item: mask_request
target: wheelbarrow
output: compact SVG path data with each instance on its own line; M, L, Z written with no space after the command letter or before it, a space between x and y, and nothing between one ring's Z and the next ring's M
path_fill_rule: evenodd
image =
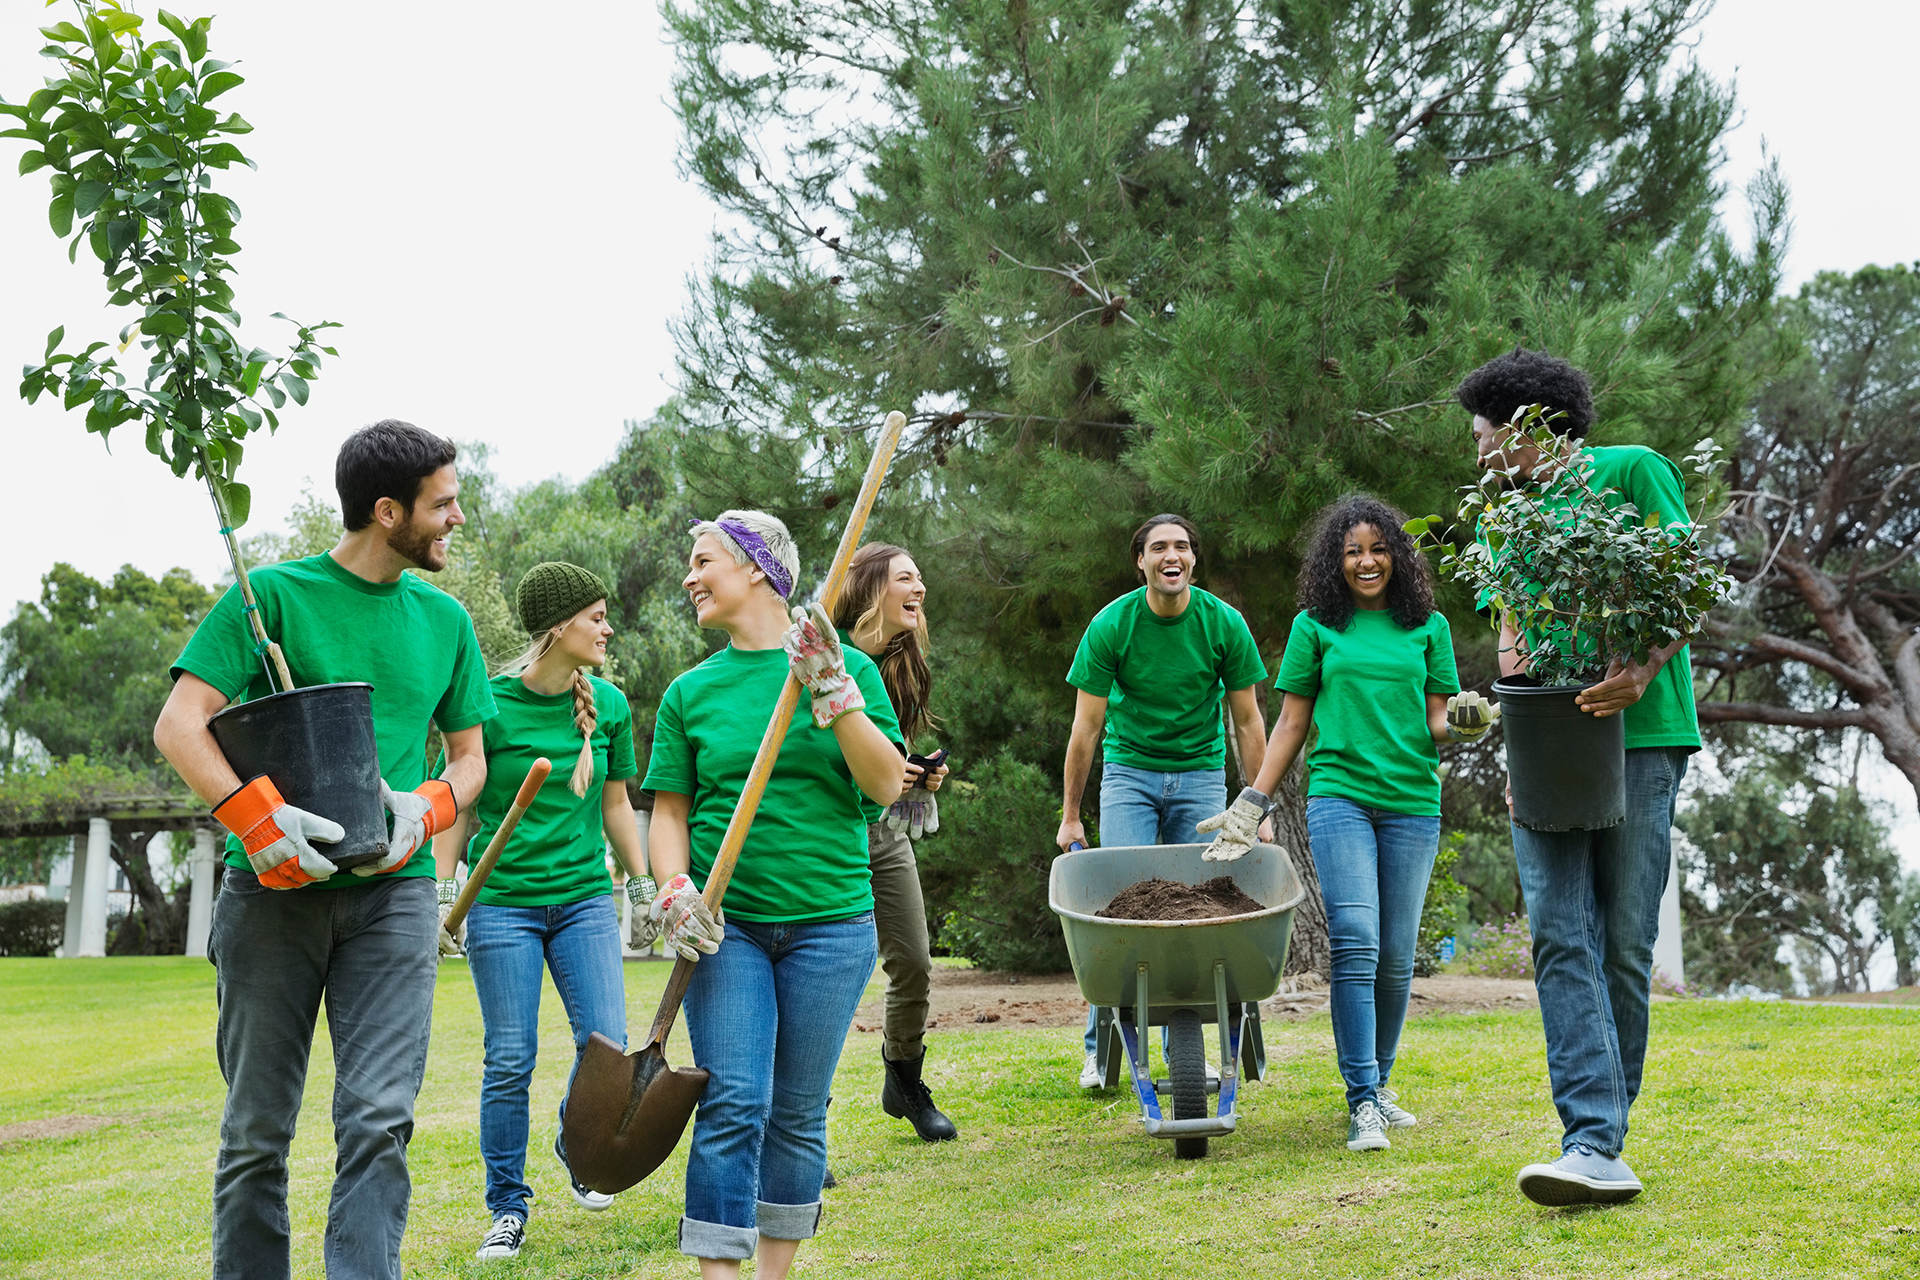
M1077 982L1096 1013L1096 1053L1108 1088L1119 1085L1124 1070L1138 1096L1147 1135L1173 1141L1177 1159L1204 1157L1210 1138L1235 1131L1238 1081L1260 1079L1266 1068L1258 1005L1280 987L1291 938L1293 914L1307 892L1284 848L1259 843L1238 861L1205 861L1204 844L1076 849L1053 860L1049 885L1049 905L1060 918ZM1152 876L1196 885L1227 874L1242 891L1268 907L1232 917L1185 921L1118 920L1096 916L1123 888ZM1168 1078L1157 1082L1151 1074L1149 1027L1165 1026ZM1204 1024L1218 1027L1219 1079L1208 1081ZM1208 1115L1208 1094L1218 1094L1217 1111ZM1171 1116L1161 1106L1162 1093L1169 1095Z

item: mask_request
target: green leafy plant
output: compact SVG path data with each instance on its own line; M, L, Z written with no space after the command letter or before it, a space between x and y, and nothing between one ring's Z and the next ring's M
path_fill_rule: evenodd
M112 307L138 307L141 315L120 331L117 350L103 340L63 352L64 325L50 332L42 365L27 367L19 392L30 403L54 393L69 410L85 408L87 430L105 437L128 422L144 426L145 446L181 477L190 472L206 480L262 652L273 649L259 626L233 530L248 520L252 495L236 478L249 433L278 427L277 413L289 400L304 405L324 355L338 354L316 337L335 324L296 325L293 347L280 355L242 342L231 280L239 207L211 185L214 171L252 163L232 140L253 128L240 115L217 110L215 101L245 81L228 63L208 57L209 16L188 21L161 10L156 19L172 38L147 40L144 19L113 0L73 0L77 20L40 28L48 43L41 52L61 69L21 105L0 100L0 112L18 122L0 135L28 141L18 172L50 171L49 223L76 261L83 242L103 265ZM136 340L149 355L143 374L122 366L120 359ZM276 662L284 687L290 684L283 663Z
M1552 430L1546 410L1537 404L1518 411L1501 446L1509 460L1530 447L1540 453L1530 478L1522 480L1518 463L1486 470L1475 484L1463 487L1455 527L1475 529L1475 537L1457 548L1435 536L1443 521L1437 514L1411 520L1404 529L1439 554L1439 571L1471 589L1491 610L1495 629L1509 615L1528 646L1528 673L1545 686L1581 684L1601 679L1613 660L1647 661L1649 651L1690 638L1735 583L1704 554L1697 523L1685 512L1639 511L1614 490L1596 488L1589 456ZM1710 477L1719 449L1711 438L1701 441L1687 459L1691 471Z

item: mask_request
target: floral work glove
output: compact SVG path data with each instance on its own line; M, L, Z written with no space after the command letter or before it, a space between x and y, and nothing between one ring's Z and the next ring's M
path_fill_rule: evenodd
M1196 825L1196 830L1203 833L1213 831L1219 832L1202 855L1204 860L1223 861L1237 860L1245 855L1257 840L1258 829L1270 807L1268 795L1246 786L1232 805L1225 811L1203 820Z
M710 912L697 888L686 874L682 873L671 878L649 907L649 916L661 929L668 947L690 962L697 961L701 954L715 954L724 938L724 912Z
M792 612L793 624L783 635L783 646L788 654L791 672L812 695L811 709L815 724L821 728L829 728L837 719L851 711L864 709L865 703L857 684L848 674L839 637L823 607L816 601L809 609L795 606Z
M263 886L272 889L291 889L328 879L338 868L312 847L311 841L334 843L344 838L344 828L335 822L287 804L269 778L262 773L242 786L212 809L213 816L242 841L250 865Z
M643 953L650 952L660 933L659 923L652 918L650 909L659 889L650 875L630 876L626 883L626 895L630 905L627 949Z
M440 926L438 942L439 952L442 956L451 957L460 955L463 950L466 930L465 919L461 921L457 935L449 932L445 926L458 895L458 884L451 878L438 881L437 892Z
M382 778L380 788L382 804L393 816L387 854L379 860L353 868L353 874L364 877L388 873L404 865L434 834L451 826L456 814L456 806L451 786L442 779L430 780L414 791L403 793L393 792Z
M1469 690L1449 697L1446 704L1446 718L1449 735L1454 741L1473 742L1484 736L1500 719L1501 709L1497 702L1490 702L1477 692Z
M895 803L889 807L884 819L885 825L895 832L906 831L911 839L919 839L923 834L937 832L939 825L936 799L930 790L924 786L916 785L907 789Z

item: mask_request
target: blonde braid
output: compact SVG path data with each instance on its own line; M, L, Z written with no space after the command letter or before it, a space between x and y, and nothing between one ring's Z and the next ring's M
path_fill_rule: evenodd
M575 668L572 675L572 688L575 706L574 723L583 735L583 745L570 782L570 788L576 796L584 797L591 786L595 771L594 753L591 740L597 723L597 713L592 686L583 668Z

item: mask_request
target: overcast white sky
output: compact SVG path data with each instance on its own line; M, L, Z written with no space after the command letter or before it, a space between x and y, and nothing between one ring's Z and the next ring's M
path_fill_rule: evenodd
M274 348L283 334L270 312L345 323L309 408L289 410L281 435L249 448L246 470L258 514L250 532L272 528L308 479L330 498L332 457L342 435L373 419L396 415L460 439L488 441L502 480L516 485L557 473L578 478L609 458L626 418L645 417L668 396L672 361L667 325L705 256L715 211L675 170L676 122L664 103L672 58L651 0L580 0L562 7L254 0L219 4L212 45L250 79L222 101L257 126L242 143L261 170L237 170L225 188L241 202L239 301L250 339ZM1794 192L1789 287L1819 270L1920 259L1920 177L1904 139L1920 13L1913 0L1723 0L1701 29L1698 56L1716 75L1737 77L1742 112L1724 176L1736 191L1759 165L1761 139L1781 158ZM154 574L182 564L209 581L223 569L203 490L165 477L134 434L122 433L110 455L53 401L29 408L12 393L18 366L39 357L47 330L64 322L70 339L111 338L122 322L104 313L97 263L69 267L45 223L45 175L10 176L20 143L0 144L0 520L0 604L37 596L39 577L59 558L101 577L128 561ZM0 0L0 95L21 102L43 78L35 28L66 14L37 0ZM1899 807L1910 860L1920 857L1913 796L1902 784L1879 787ZM1747 215L1736 193L1726 213L1741 228Z

